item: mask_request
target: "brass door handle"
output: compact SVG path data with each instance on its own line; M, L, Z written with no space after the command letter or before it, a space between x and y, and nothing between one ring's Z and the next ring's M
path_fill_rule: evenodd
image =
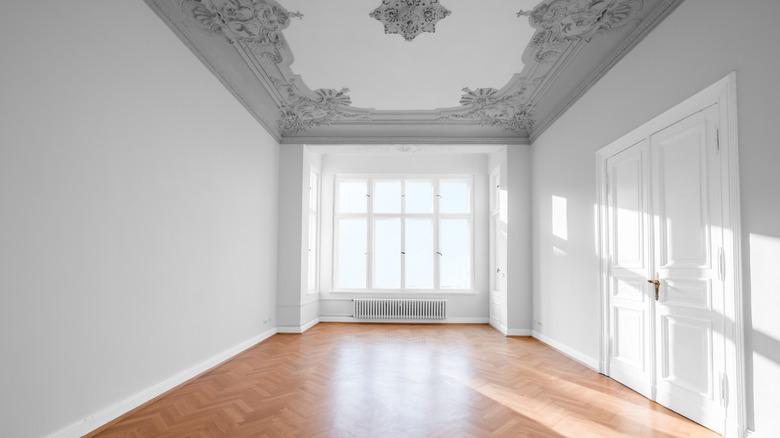
M659 294L660 280L659 275L657 272L655 280L647 280L648 283L651 283L655 285L655 300L658 301L659 299Z

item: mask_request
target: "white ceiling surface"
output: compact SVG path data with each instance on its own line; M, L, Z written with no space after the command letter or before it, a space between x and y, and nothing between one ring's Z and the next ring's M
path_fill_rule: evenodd
M381 4L381 0L278 0L288 11L299 11L304 15L302 19L293 19L284 35L295 58L290 67L310 89L349 88L353 106L383 110L428 110L458 106L464 86L472 89L488 87L500 89L508 83L512 76L523 69L521 55L534 33L526 17L517 17L517 11L534 9L539 0L441 0L440 4L452 13L437 23L435 33L422 33L409 43L399 34L385 34L383 24L368 15Z

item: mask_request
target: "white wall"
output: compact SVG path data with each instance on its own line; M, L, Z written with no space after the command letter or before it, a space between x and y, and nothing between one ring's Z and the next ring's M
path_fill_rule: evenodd
M312 167L320 169L320 155L309 151L306 146L298 144L286 144L280 147L279 174L279 198L278 217L279 223L278 272L279 278L277 323L280 331L299 333L306 327L317 320L319 308L319 295L308 291L308 248L310 171Z
M531 226L532 228L531 191L532 170L531 165L531 147L523 145L512 145L507 147L507 180L508 216L507 237L508 241L507 258L507 283L508 329L510 335L528 335L532 329L532 289L533 283Z
M436 155L414 154L324 154L322 160L322 238L321 293L320 313L323 317L342 316L350 313L351 305L347 301L356 295L351 293L332 293L332 264L333 200L334 176L338 174L467 174L474 175L475 209L475 291L469 294L461 293L438 294L448 298L448 306L449 322L487 322L488 314L488 296L489 282L488 273L489 257L488 246L489 230L488 225L487 156L483 154L440 154ZM392 294L383 294L380 296L392 296Z
M736 70L738 81L739 136L745 294L747 304L746 317L749 322L747 342L749 348L748 423L761 437L780 436L780 417L776 414L780 401L780 326L777 322L780 294L775 277L780 260L780 205L778 201L780 150L777 146L780 136L779 111L780 91L777 82L780 61L776 44L780 37L776 19L780 14L780 2L765 0L738 2L726 0L686 0L542 135L533 143L534 317L543 323L542 332L551 339L594 359L599 355L598 299L594 207L596 200L595 151ZM553 237L551 230L551 199L553 195L566 198L568 205L568 240Z
M49 434L272 328L267 321L275 317L277 160L278 145L145 4L139 1L107 2L76 0L5 3L0 18L0 221L0 435L11 437L34 437Z

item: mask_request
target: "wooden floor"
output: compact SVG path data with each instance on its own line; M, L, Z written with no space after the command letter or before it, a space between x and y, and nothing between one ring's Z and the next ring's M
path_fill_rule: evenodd
M524 437L716 437L720 436L652 402L612 380L590 370L533 338L507 338L485 325L433 325L320 323L302 335L276 335L89 436L108 437Z

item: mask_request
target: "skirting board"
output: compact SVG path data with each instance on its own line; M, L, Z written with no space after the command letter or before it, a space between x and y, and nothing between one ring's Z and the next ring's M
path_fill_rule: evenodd
M47 438L65 438L80 437L91 432L130 411L193 378L257 344L277 333L277 329L271 329L239 344L187 369L180 372L156 384L126 398L70 425L47 436Z
M286 333L299 334L303 333L308 330L312 327L320 322L320 318L316 318L300 326L281 326L277 327L277 333Z
M388 323L407 323L418 324L422 323L439 324L486 324L489 322L489 318L449 318L442 320L402 320L380 319L359 319L349 316L321 316L319 319L320 322L349 322Z
M598 360L582 353L548 337L534 330L531 335L536 339L555 349L574 360L597 372L599 369L599 364Z

